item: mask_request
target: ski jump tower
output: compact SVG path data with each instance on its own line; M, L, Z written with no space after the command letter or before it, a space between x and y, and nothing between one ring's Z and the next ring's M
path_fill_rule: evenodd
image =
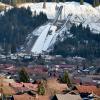
M56 5L55 10L56 11L55 16L55 21L54 22L58 21L56 20L61 20L62 18L62 12L63 6L60 6L60 7Z
M56 18L59 14L59 18L61 21L62 17L62 12L63 6L60 6L60 7L56 5L55 10L56 10L55 17Z

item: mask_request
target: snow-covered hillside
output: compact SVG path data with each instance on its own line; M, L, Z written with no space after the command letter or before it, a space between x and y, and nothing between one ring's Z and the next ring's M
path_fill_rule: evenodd
M62 35L63 36L64 31L69 27L68 23L68 22L73 23L75 23L77 25L80 23L82 23L84 27L89 26L92 32L93 31L95 33L100 33L100 7L95 7L97 8L91 7L93 6L87 3L84 3L84 5L80 5L79 3L75 2L68 2L64 3L46 3L46 7L47 8L43 9L43 3L30 3L19 5L19 7L30 7L34 15L35 10L37 15L39 12L43 12L46 13L48 18L51 19L55 19L56 17L56 11L57 13L56 8L58 6L63 6L62 12L61 14L61 18L62 20L67 20L67 24L68 27L67 28L65 24L66 22L66 21L63 24L61 29L57 30L56 29L56 25L50 25L50 23L47 24L39 28L34 31L33 32L34 35L38 35L39 36L36 41L31 51L35 53L42 53L42 51L47 51L48 49L49 48L55 43L58 35ZM51 34L48 34L50 29L52 30Z
M56 11L55 9L56 5L62 5L63 7L62 15L62 19L65 19L69 14L73 14L72 15L71 19L70 19L72 23L77 23L75 24L83 23L84 27L85 26L89 25L91 29L94 33L99 33L100 31L100 27L99 29L100 25L100 9L99 9L100 7L95 8L91 5L87 3L84 3L84 5L80 5L79 3L75 2L68 2L64 3L58 3L60 4L56 3L46 3L46 9L43 9L43 3L28 3L20 5L18 6L21 7L30 7L33 13L33 15L35 10L37 14L42 11L42 12L46 13L49 19L54 19L55 17Z

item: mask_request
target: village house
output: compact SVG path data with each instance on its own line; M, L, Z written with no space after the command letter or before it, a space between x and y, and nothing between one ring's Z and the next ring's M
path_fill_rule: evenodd
M70 94L56 94L52 100L81 100L83 99L79 96L81 95Z
M99 98L100 100L100 88L95 87L97 86L89 85L76 85L76 89L77 91L83 99L86 98L90 100L94 99L95 98Z

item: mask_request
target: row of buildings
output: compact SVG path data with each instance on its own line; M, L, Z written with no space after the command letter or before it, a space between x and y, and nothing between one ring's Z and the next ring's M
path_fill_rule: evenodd
M59 82L55 79L57 78L52 79L48 79L50 80L48 81L47 82L46 93L43 95L39 95L38 92L38 84L40 83L31 84L33 83L27 83L19 82L21 83L16 82L12 79L7 79L3 77L0 77L0 96L1 100L100 100L100 88L95 87L97 86L89 85L75 85L72 89L67 86L67 84L57 83ZM51 88L52 91L54 91L55 88L55 93L52 92L52 93L53 94L49 93ZM48 87L50 88L48 91ZM50 81L51 81L51 83L49 82ZM53 82L55 83L52 83Z

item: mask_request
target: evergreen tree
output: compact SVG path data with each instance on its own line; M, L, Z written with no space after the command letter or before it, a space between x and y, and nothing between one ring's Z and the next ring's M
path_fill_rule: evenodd
M45 93L45 86L44 88L43 84L40 84L38 87L38 94L40 95L44 95Z
M94 0L93 1L93 7L97 6L96 5L96 1Z
M63 0L61 1L66 2L66 0Z
M37 63L40 65L44 65L45 63L45 61L41 55L40 53L37 59Z
M14 6L16 6L17 2L17 0L12 0L11 4Z
M30 79L28 74L25 69L26 68L22 68L19 73L19 78L20 82L27 82L25 83L30 82Z
M64 83L66 83L69 87L71 84L71 82L68 74L65 70L64 74L60 79L61 82Z
M100 3L99 0L93 0L93 7L99 6Z
M99 4L99 0L96 0L96 6L99 6L100 2Z
M57 3L59 3L59 0L56 0Z
M56 2L56 0L52 0L52 2Z
M80 4L83 5L84 4L84 0L80 0Z
M11 53L15 53L16 51L16 43L12 43L11 48Z

